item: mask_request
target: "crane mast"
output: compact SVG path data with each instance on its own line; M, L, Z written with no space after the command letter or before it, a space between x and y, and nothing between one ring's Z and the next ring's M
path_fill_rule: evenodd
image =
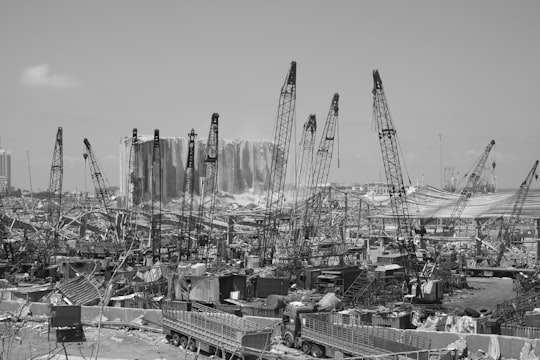
M201 191L201 196L199 210L199 217L197 229L197 239L201 240L204 220L206 217L209 222L208 240L210 240L213 228L214 211L215 203L215 195L217 188L218 162L218 148L219 144L218 139L218 127L219 113L212 113L210 128L206 148L206 152L203 167L203 179Z
M305 237L309 237L309 229L317 230L319 225L322 207L323 195L319 190L327 184L332 158L339 113L339 94L335 92L332 99L318 149L316 155L314 169L306 205L304 216L304 224L311 224L308 228L305 228Z
M390 203L396 227L396 239L400 248L410 250L412 249L412 221L409 213L406 188L404 184L398 149L398 142L396 130L393 123L385 95L381 78L378 70L373 70L373 77L374 82L373 93L374 98L373 109L373 118L378 134L386 177L389 188Z
M495 140L491 140L478 160L471 173L467 180L467 182L461 191L458 199L452 211L450 219L450 227L454 227L457 222L461 217L468 201L474 193L478 191L479 183L488 157L491 150L495 144Z
M185 171L184 176L183 191L182 220L184 225L181 229L180 239L187 238L187 252L186 256L190 256L192 248L191 235L193 216L193 207L194 185L194 174L195 152L195 139L197 135L193 128L188 135L189 139L188 144L188 150ZM187 219L186 216L186 209L187 211Z
M152 253L155 260L161 260L161 219L162 187L161 156L161 152L159 130L155 128L153 142L152 165L152 190L151 195L152 199L151 214L151 227ZM155 206L157 201L157 207Z
M266 263L267 257L273 258L273 252L277 244L279 221L278 217L281 215L284 197L283 193L284 189L291 136L295 117L296 91L296 62L293 60L281 90L278 108L276 126L274 132L274 142L268 188L266 200L266 209L263 222L262 241L262 264Z
M49 196L48 207L49 223L53 230L53 243L52 245L55 249L58 245L58 239L61 222L60 223L61 215L62 192L63 170L63 132L62 127L59 127L57 131L50 174L48 194Z

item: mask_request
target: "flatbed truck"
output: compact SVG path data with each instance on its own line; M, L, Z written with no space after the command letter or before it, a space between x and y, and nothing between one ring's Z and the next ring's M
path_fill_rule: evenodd
M165 302L162 311L163 331L175 346L180 346L191 351L195 351L199 349L211 354L226 353L235 355L241 358L248 358L259 352L263 353L270 348L273 329L235 315L219 311L201 304L191 303L191 311L186 310L184 302L170 301Z

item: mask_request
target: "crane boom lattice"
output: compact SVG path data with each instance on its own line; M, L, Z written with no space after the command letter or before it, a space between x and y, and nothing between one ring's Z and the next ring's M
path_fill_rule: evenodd
M218 148L219 144L218 139L218 134L219 114L217 113L212 114L212 115L208 139L206 146L206 152L203 165L203 174L200 203L199 208L199 217L197 229L197 238L202 240L202 233L204 226L204 221L208 221L209 226L208 237L210 238L213 228L215 197L217 189L218 163Z
M396 228L396 234L398 242L401 242L400 238L406 239L408 243L405 245L410 246L412 241L412 221L409 212L407 200L407 192L404 184L399 155L397 133L392 120L383 87L381 78L378 70L373 70L374 85L373 90L374 101L373 106L373 118L378 134L389 193L391 206Z
M295 116L296 92L296 62L293 61L284 83L281 89L274 138L271 167L269 175L269 181L266 202L266 208L263 226L263 232L262 236L263 242L262 254L263 264L267 259L268 251L276 246L276 241L278 236L279 218L282 209L284 197L284 189L289 151L291 137Z
M334 93L331 103L316 155L315 164L313 174L311 181L310 191L305 209L304 218L304 224L310 224L309 228L317 230L319 225L321 214L324 194L319 190L323 187L326 188L332 159L339 113L339 93ZM305 237L309 236L306 232Z
M53 247L58 247L58 234L60 227L62 196L63 170L63 132L62 127L59 127L57 131L51 167L48 192L49 194L48 208L49 222L54 232Z

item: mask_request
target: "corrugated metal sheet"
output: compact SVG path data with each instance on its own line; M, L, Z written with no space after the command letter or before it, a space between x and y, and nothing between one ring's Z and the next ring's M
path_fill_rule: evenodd
M97 281L93 279L88 279L84 276L81 275L76 277L58 285L57 290L61 292L73 305L90 305L99 302L102 296L101 284L97 283Z
M460 196L460 193L452 193L432 187L427 186L407 195L407 202L410 209L414 209L410 215L415 218L451 218L453 211ZM512 213L515 204L518 198L518 191L505 191L503 192L486 194L482 193L473 194L466 205L461 218L468 219L502 217L509 217ZM527 195L523 199L523 207L520 216L522 218L537 218L540 211L540 191L537 189L531 189ZM390 206L379 214L373 217L393 217Z

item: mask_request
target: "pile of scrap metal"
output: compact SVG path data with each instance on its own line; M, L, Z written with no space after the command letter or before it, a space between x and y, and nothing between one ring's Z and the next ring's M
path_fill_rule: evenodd
M67 304L70 305L98 305L103 298L104 292L104 284L97 281L94 277L81 275L75 277L66 281L57 283L55 289L41 300L43 301L57 305Z

